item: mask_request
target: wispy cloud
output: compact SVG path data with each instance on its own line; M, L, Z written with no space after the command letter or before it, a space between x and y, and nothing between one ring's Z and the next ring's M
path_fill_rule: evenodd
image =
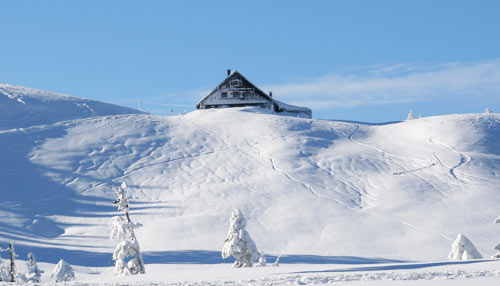
M272 90L276 98L295 104L311 107L317 110L333 108L396 103L439 100L476 100L481 99L500 100L500 59L472 63L449 63L437 65L420 65L408 64L371 66L366 68L328 75L306 81L282 83L264 87L264 90Z
M201 88L199 89L194 89L181 92L167 92L161 95L145 97L145 100L150 101L166 102L174 104L188 104L195 103L208 93L210 90L206 88Z
M180 92L167 92L159 95L153 96L146 96L141 98L142 105L142 109L149 111L154 114L176 114L182 112L185 110L189 111L196 108L196 103L210 90L206 89L193 89L188 91Z

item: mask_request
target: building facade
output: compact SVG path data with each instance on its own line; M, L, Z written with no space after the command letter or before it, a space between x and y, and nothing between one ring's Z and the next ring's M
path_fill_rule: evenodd
M249 81L241 74L236 70L232 72L228 70L226 78L214 89L201 100L197 103L197 109L223 108L253 106L268 109L278 113L286 112L287 114L310 118L312 117L312 111L308 108L295 106L283 103L272 98L272 93L267 94L261 90Z

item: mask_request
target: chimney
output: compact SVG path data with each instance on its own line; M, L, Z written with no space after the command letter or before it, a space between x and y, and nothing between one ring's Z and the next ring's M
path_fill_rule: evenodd
M269 91L269 96L272 97L272 91Z
M227 69L227 75L228 77L231 73L231 69Z

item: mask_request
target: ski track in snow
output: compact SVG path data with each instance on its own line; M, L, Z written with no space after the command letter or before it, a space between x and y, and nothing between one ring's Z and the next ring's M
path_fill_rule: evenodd
M435 164L434 162L426 166L422 167L411 170L409 170L398 172L394 172L393 175L402 175L417 172L435 166Z
M290 180L299 184L300 184L307 190L314 195L320 198L323 198L334 202L346 208L351 209L351 208L340 201L329 197L325 197L316 192L310 185L293 177L287 172L277 167L275 160L271 157L269 159L272 165L273 170L274 170L283 174Z
M80 192L78 193L80 194L84 194L98 187L124 178L138 171L154 166L162 164L168 164L175 161L190 159L203 156L214 154L219 152L223 152L228 150L231 148L224 148L226 149L217 150L193 155L189 156L181 157L167 160L153 163L141 166L134 169L128 172L125 172L123 175L115 177L111 179L103 181L91 187Z
M455 174L454 169L457 167L453 167L449 166L443 162L443 160L434 152L433 154L435 158L436 158L440 165L444 166L444 167L448 168L448 172L452 178L463 183L465 182L457 178L457 176Z
M456 177L456 173L461 173L459 174L465 175L464 178L467 182L472 183L479 183L476 181L472 181L466 178L465 176L476 178L482 180L492 183L497 183L487 178L459 170L459 168L464 166L469 163L474 159L464 152L460 152L453 148L443 143L432 138L429 138L429 142L435 144L440 145L453 152L459 155L460 159L458 164L454 166L449 166L440 159L434 151L434 156L438 161L442 165L449 169L450 175L457 180L463 183L466 183L462 180Z
M416 159L404 157L392 154L385 151L381 149L358 141L353 138L360 128L358 124L355 130L348 137L351 141L364 147L369 148L378 152L384 155L388 155L397 158L406 160L415 161L425 162L429 165L412 170L409 170L398 164L404 171L393 173L393 175L398 175L411 174L417 177L423 181L430 185L442 195L445 197L450 198L450 196L444 192L434 184L428 180L417 174L417 172L435 166L435 162L428 163L429 161L421 159Z
M366 191L366 187L364 192L363 192L353 184L349 183L349 182L344 180L338 176L330 169L326 170L332 177L335 180L339 182L347 188L350 189L356 193L357 193L360 198L359 208L362 208L363 200L364 197L366 197L365 201L372 199L373 195ZM316 163L317 168L323 169L319 167Z
M463 183L463 181L456 176L455 171L460 167L470 162L471 161L471 157L464 153L458 151L454 149L443 143L429 137L429 141L432 143L440 145L457 154L460 156L460 160L458 164L454 166L449 166L444 163L437 155L434 151L434 156L440 163L442 165L448 168L449 168L449 172L452 177L457 180Z
M382 215L371 212L364 209L365 212L373 216L381 218L385 220L390 221L396 222L404 225L410 228L412 228L419 231L428 231L449 241L454 241L454 239L438 231L426 229L427 228L420 227L405 221L387 217Z
M355 129L348 137L349 140L357 144L374 150L382 154L382 155L386 155L392 157L400 159L407 161L412 161L423 162L429 165L429 161L422 159L413 158L405 157L393 154L374 146L364 143L358 141L354 139L354 135L359 131L360 127L359 123Z
M271 164L271 168L275 171L282 174L291 181L300 185L313 195L314 195L320 198L326 199L342 206L345 208L349 209L353 209L354 208L350 207L338 200L330 197L326 197L316 192L312 186L291 176L288 172L278 167L274 158L270 157L266 158L262 152L256 148L246 147L245 149L251 150L264 160L268 160ZM252 145L247 142L247 145L250 146ZM240 149L242 148L241 146Z
M422 159L418 159L400 156L389 153L379 148L370 145L365 143L362 143L354 139L355 132L356 134L361 127L357 124L356 128L348 138L353 142L360 145L371 149L376 151L380 153L384 156L385 155L396 158L406 160L413 161L424 162L429 165L421 167L415 169L409 170L405 168L399 164L396 164L405 171L395 172L394 171L393 175L399 175L412 174L433 187L435 189L443 196L449 198L450 196L444 192L434 184L425 179L421 176L417 174L418 172L432 167L437 164L434 162L430 162L426 160Z
M381 218L385 220L396 222L404 225L411 228L421 231L429 231L449 241L453 241L453 239L440 232L423 228L402 220L395 219L384 216L371 212L366 209L362 209L365 213ZM356 141L353 137L360 127L361 126L357 125L355 130L348 137L351 141L365 147L369 148L378 152L382 153L382 155L386 154L396 158L409 160L414 161L423 161L428 162L424 160L408 158L388 153L383 150L373 146ZM443 192L433 184L422 178L421 176L414 174L416 176L432 186L440 193L444 196L449 198L449 195ZM426 169L435 165L434 161L428 166L423 167L418 170ZM415 173L417 170L407 170L402 173Z

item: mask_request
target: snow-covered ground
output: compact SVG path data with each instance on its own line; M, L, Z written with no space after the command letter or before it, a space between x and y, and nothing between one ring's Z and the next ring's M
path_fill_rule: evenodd
M462 233L472 241L483 257L491 257L500 238L500 226L492 224L500 212L498 190L500 167L500 114L474 114L437 116L390 124L373 124L305 119L275 115L260 109L244 108L197 111L174 117L153 116L102 103L96 104L93 112L79 111L80 99L9 85L0 85L1 109L13 111L0 115L0 176L2 200L0 204L0 248L13 241L22 260L30 250L47 270L43 277L47 282L49 270L61 257L74 266L79 283L175 283L189 280L194 285L230 285L333 284L342 280L354 285L413 285L446 285L444 281L472 281L488 285L500 278L499 261L440 263L446 259L456 235ZM117 213L111 202L116 195L109 188L118 186L126 182L131 200L131 216L145 226L135 231L142 247L147 275L113 278L111 256L115 243L109 240L109 218ZM282 254L280 267L230 269L230 261L219 258L231 212L237 206L247 218L247 229L259 249L267 254L269 263ZM97 106L107 106L97 113Z
M7 84L0 84L0 130L33 126L33 125L48 124L54 123L59 121L83 118L113 114L140 114L140 111L129 108L87 99L80 98L26 87Z
M232 269L229 264L221 264L209 265L205 264L193 265L185 265L173 264L161 265L157 264L149 265L148 272L144 275L117 277L112 276L111 272L99 273L93 272L86 274L87 269L83 269L79 275L79 281L73 285L94 285L98 284L111 285L211 285L329 285L467 285L497 285L500 278L500 261L473 261L475 262L455 263L444 262L426 263L399 264L344 265L338 264L286 264L279 267L249 268Z

